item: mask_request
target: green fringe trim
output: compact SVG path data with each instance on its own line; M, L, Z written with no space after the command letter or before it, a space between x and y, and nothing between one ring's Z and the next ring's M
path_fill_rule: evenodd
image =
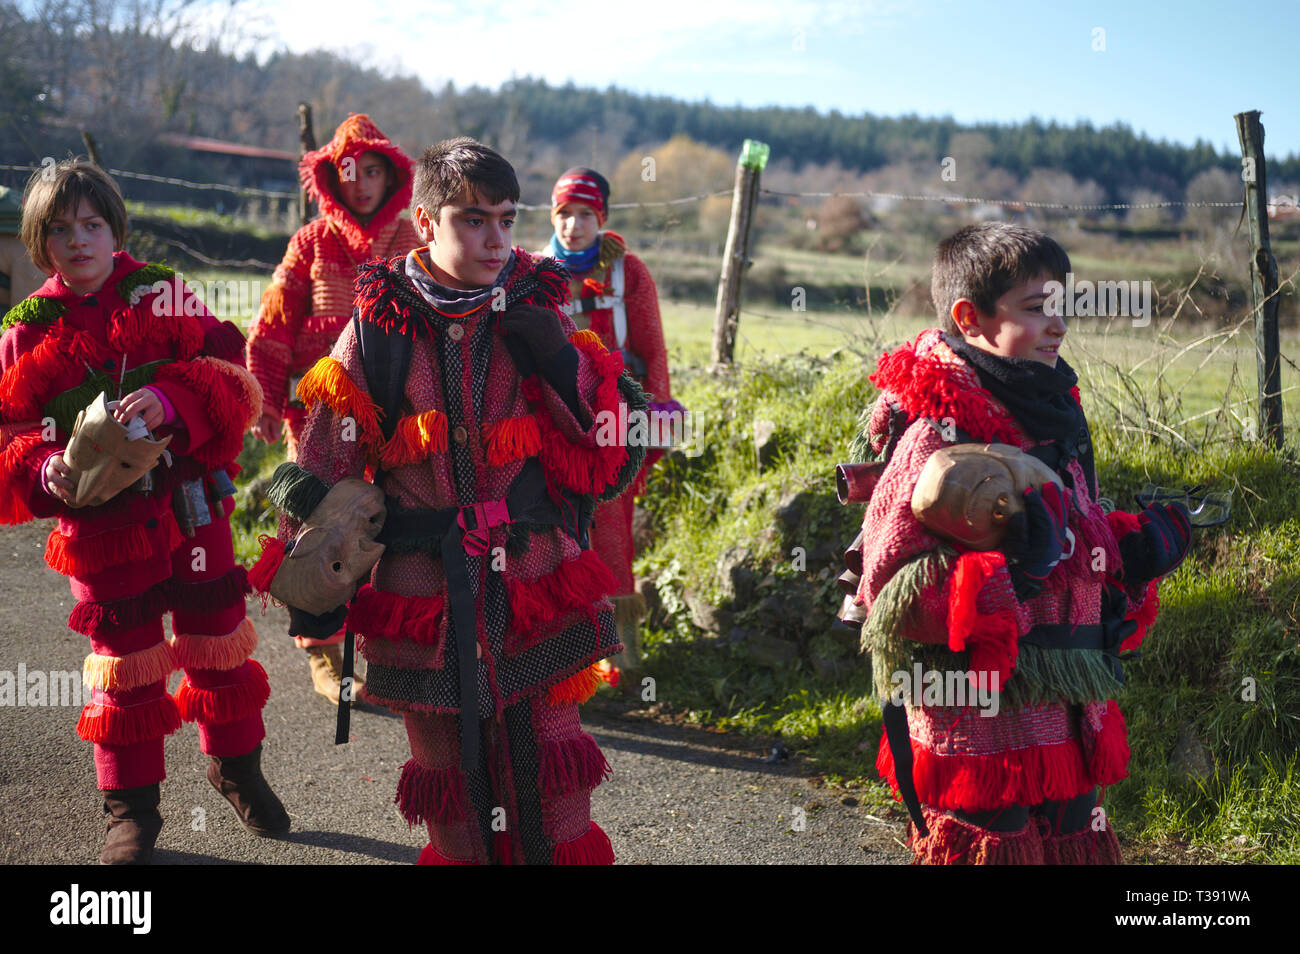
M109 400L115 400L119 394L124 395L152 383L160 366L169 363L169 358L141 365L128 371L124 378L100 368L90 369L83 383L56 395L42 406L43 413L54 419L57 428L67 434L71 434L76 418L102 391L106 394Z
M129 301L131 293L141 285L151 285L159 281L171 281L175 275L175 270L163 264L146 264L144 267L126 276L116 284L116 291L123 301Z
M875 461L878 455L872 450L867 434L867 429L869 425L874 401L867 405L859 415L855 434L849 445L847 462L854 463L862 463Z
M1006 686L1009 700L1014 707L1040 703L1062 698L1072 703L1116 698L1122 687L1114 676L1107 655L1101 649L1046 649L1037 645L1021 644L1016 669Z
M0 328L7 330L17 324L51 324L66 313L66 307L55 299L36 296L31 296L9 309L0 322Z
M277 466L266 494L268 499L275 508L299 521L305 521L328 494L329 488L325 483L293 462L287 461Z
M908 562L897 571L880 591L863 626L861 634L861 650L874 652L884 649L887 642L896 639L910 645L914 642L897 635L907 628L915 609L916 601L924 590L937 584L944 575L950 572L957 556L955 551L947 547L941 547Z
M913 667L920 662L923 671L970 671L969 652L953 652L943 644L920 643L902 636L921 590L934 584L951 569L957 554L946 547L915 559L900 569L881 591L862 630L862 651L871 653L874 689L878 698L889 698L895 687L894 673L908 673L904 686L910 690ZM1072 704L1116 698L1121 689L1105 653L1098 649L1052 649L1021 643L1015 672L1002 688L1000 702L1002 712L1060 699Z
M620 470L615 482L598 495L597 500L602 502L614 499L631 484L643 465L647 452L646 446L627 444L627 459ZM619 376L617 386L629 408L629 420L631 412L638 411L647 412L649 405L649 401L639 383L625 372Z

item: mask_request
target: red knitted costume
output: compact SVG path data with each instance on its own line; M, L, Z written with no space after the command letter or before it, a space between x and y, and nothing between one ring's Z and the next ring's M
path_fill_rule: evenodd
M542 498L560 502L562 490L586 495L613 489L630 479L628 448L597 442L595 420L600 412L618 413L620 361L593 336L560 319L576 353L577 410L571 409L541 374L520 375L487 303L457 315L441 314L410 282L419 253L367 268L359 282L357 304L362 325L414 332L400 415L386 438L379 403L371 395L354 325L346 325L332 352L304 380L299 392L311 403L297 466L285 465L296 488L278 501L287 514L280 537L287 541L327 485L371 471L389 499L384 556L350 605L348 622L368 663L367 696L405 715L412 756L403 771L396 799L406 820L427 825L430 841L420 861L439 863L612 863L609 840L589 818L590 792L609 771L602 754L578 724L577 705L595 691L593 664L620 650L608 599L614 581L602 563L561 528L518 517L488 529L481 551L454 546L452 557L468 576L468 585L448 587L447 555L422 517L399 517L398 506L428 514L486 501L475 522L506 498L525 468L540 468ZM565 295L560 274L537 269L536 260L519 248L504 290L547 276L524 300L557 310ZM461 656L455 602L468 595L477 663L476 698L463 699L458 675ZM460 713L481 727L482 758L478 769L461 770Z
M873 382L882 390L867 431L877 452L886 442L892 400L912 417L872 496L864 520L863 572L857 599L871 612L863 629L864 648L871 648L878 696L889 696L899 671L910 675L918 662L924 670L998 672L1001 688L998 713L988 717L975 704L956 706L909 698L906 710L914 762L913 777L931 834L912 841L919 860L935 863L1119 862L1118 845L1110 826L1057 837L1033 817L1022 832L991 831L957 818L950 812L983 813L1074 799L1125 778L1129 754L1124 721L1114 697L1120 688L1111 658L1100 649L1106 574L1096 567L1121 565L1111 522L1092 498L1082 469L1076 459L1068 462L1069 525L1077 539L1073 555L1056 566L1039 595L1023 604L1016 598L1004 556L996 552L959 552L927 532L911 512L911 494L927 458L946 441L928 421L952 422L976 441L1005 443L1024 448L1034 445L1011 414L981 385L977 374L931 330L881 358ZM890 750L883 737L876 766L897 792L899 787ZM1128 592L1133 619L1155 592ZM1123 646L1130 649L1141 637L1137 634Z
M264 412L285 422L291 459L305 418L301 408L288 406L294 399L288 388L289 378L301 376L329 351L353 309L353 285L359 264L403 254L420 243L411 221L397 216L411 201L412 162L366 115L356 114L343 121L328 144L303 156L298 170L310 198L318 204L321 216L296 231L266 293L248 339L248 366L261 385L265 396ZM345 159L356 159L369 150L389 158L397 179L387 198L366 224L362 225L340 200L338 189L339 168Z
M93 700L83 711L77 732L93 744L100 789L122 789L153 784L164 779L163 738L187 719L198 723L201 751L220 757L248 754L265 735L260 712L269 694L265 672L250 657L258 636L245 614L246 572L234 562L229 521L234 497L217 498L213 473L234 474L244 431L260 414L261 389L243 366L243 337L231 322L219 323L166 267L142 264L121 251L102 290L80 297L55 276L5 317L0 360L0 521L13 524L37 517L58 517L45 554L49 566L70 577L75 604L68 626L90 638L92 652L86 659L84 681L93 688ZM44 491L42 473L47 458L65 448L76 416L103 389L111 400L146 385L162 393L176 413L157 432L171 435L172 465L158 464L151 493L127 489L102 506L70 509ZM181 481L203 480L211 520L184 538L172 512L172 496ZM167 676L179 666L186 674L175 699L166 692ZM171 609L173 637L164 642L162 615Z
M606 229L598 239L602 251L593 269L570 280L574 300L613 294L612 271L615 261L622 260L627 330L623 346L643 360L647 371L638 381L656 405L671 402L668 362L655 284L645 264L635 255L627 251L623 237ZM591 533L593 547L613 573L617 584L614 602L620 623L635 621L645 614L644 602L636 592L632 566L634 551L632 526L635 498L644 491L646 475L663 452L652 450L628 491L598 507ZM608 350L618 349L611 307L572 312L575 325L595 332Z

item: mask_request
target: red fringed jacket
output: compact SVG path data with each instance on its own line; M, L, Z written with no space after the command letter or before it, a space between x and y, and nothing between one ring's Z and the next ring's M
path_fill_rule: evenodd
M948 572L911 593L903 631L892 634L920 650L928 643L964 655L970 671L997 672L1004 689L1017 679L1031 701L1013 708L1004 693L997 715L983 715L975 705L907 705L917 793L922 803L937 809L983 811L1071 798L1126 777L1129 754L1124 719L1112 695L1120 688L1100 650L1108 568L1121 566L1114 530L1127 531L1131 514L1105 514L1093 499L1078 461L1069 462L1069 524L1076 538L1074 554L1056 566L1039 595L1023 605L1015 596L1005 560L997 551L958 553ZM946 442L925 419L950 420L976 440L1028 448L1034 444L1003 405L981 386L977 373L943 343L936 329L881 357L873 381L881 390L867 432L878 452L886 442L892 401L912 417L873 493L864 520L863 572L857 600L871 610L888 582L911 562L937 552L944 542L928 533L911 512L911 494L928 457ZM1154 617L1154 586L1127 594L1141 628L1124 642L1123 650L1136 647ZM882 737L876 767L897 791L892 755Z
M182 538L169 504L178 482L202 477L221 467L234 476L244 432L260 415L261 390L243 366L243 336L231 322L219 322L169 268L140 262L118 251L109 277L100 292L80 297L54 277L5 316L0 348L0 522L13 524L39 517L59 517L47 545L46 560L54 569L72 577L73 594L78 600L107 601L138 593L171 576L170 554ZM65 449L77 414L103 390L111 401L147 384L162 392L175 410L174 422L156 429L159 437L171 434L172 465L154 468L155 490L147 495L128 489L100 507L69 508L43 490L41 471L49 456Z
M392 505L426 512L503 499L526 464L539 463L552 501L562 490L599 495L627 481L628 448L597 438L601 412L617 415L622 398L617 384L623 363L589 331L576 331L567 316L560 320L577 352L577 416L541 375L521 376L488 306L462 318L440 315L415 294L407 280L373 271L358 283L358 320L415 334L400 416L390 439L381 431L381 404L370 394L354 323L346 325L332 352L304 378L298 392L310 408L296 466L298 486L319 488L301 497L289 492L279 537L287 542L328 485L380 469L379 484L390 501L388 521L397 521ZM492 527L482 554L467 557L480 655L479 716L488 717L525 698L547 691L554 701L584 701L599 681L591 666L620 650L607 598L615 583L600 560L557 526L514 523ZM448 586L436 542L404 548L390 546L350 606L348 622L368 663L367 697L397 710L455 713L461 711L454 645L449 638ZM536 259L517 247L517 262L505 288L507 295L534 272ZM524 300L555 309L567 292L554 286ZM391 296L396 287L407 294L400 301Z
M264 412L282 419L292 398L288 385L291 376L303 374L328 352L352 313L357 266L374 259L402 255L421 243L410 220L398 217L411 199L412 161L364 115L353 115L341 125L330 143L303 156L298 170L304 187L321 212L319 217L296 231L263 299L248 339L248 365L266 394ZM360 151L372 151L388 157L398 178L388 198L365 225L360 224L338 197L338 163ZM301 418L300 410L288 416L296 424Z

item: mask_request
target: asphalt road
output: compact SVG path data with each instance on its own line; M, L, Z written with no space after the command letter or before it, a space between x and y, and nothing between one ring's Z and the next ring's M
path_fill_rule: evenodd
M250 600L249 607L262 639L255 656L268 670L273 691L265 711L264 772L292 816L293 832L278 841L248 835L227 805L208 785L196 729L188 724L167 739L162 808L165 821L154 858L158 864L413 864L425 839L422 829L409 830L393 803L399 771L409 756L401 718L372 708L353 711L351 744L334 746L334 709L311 690L304 656L286 636L287 614ZM761 750L726 736L593 710L588 706L583 721L608 758L615 775L593 794L592 816L610 835L619 864L821 864L906 863L901 822L878 820L833 798L817 798L804 777L810 771L796 762L764 765ZM91 746L76 737L77 706L0 706L0 864L96 864L103 839L102 805L95 789ZM48 522L0 530L0 593L0 672L80 671L89 641L65 627L73 602L66 579L45 567L42 557Z

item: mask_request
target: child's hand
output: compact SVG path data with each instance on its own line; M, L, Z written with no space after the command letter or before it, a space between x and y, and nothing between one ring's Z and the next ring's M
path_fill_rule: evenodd
M1180 501L1167 504L1153 503L1139 514L1140 529L1126 535L1118 541L1123 562L1125 582L1129 584L1139 584L1165 576L1180 565L1190 548L1192 531L1187 509Z
M534 355L544 360L559 352L568 342L557 314L549 309L538 306L519 304L506 311L498 321L502 333L515 333L526 342Z
M158 396L149 388L142 388L129 394L120 401L113 413L116 420L125 425L137 415L141 416L146 426L152 430L163 423L166 413Z
M43 487L47 493L64 503L71 505L74 495L75 488L70 479L71 471L64 462L62 453L57 453L49 458L43 471Z
M258 422L251 430L254 437L269 444L279 441L281 436L281 427L279 419L269 414L263 414Z
M1003 548L1008 560L1016 596L1023 602L1037 595L1050 574L1060 560L1072 547L1067 526L1067 510L1065 500L1055 483L1046 483L1040 492L1031 487L1025 491L1025 511L1014 516L1010 522Z

